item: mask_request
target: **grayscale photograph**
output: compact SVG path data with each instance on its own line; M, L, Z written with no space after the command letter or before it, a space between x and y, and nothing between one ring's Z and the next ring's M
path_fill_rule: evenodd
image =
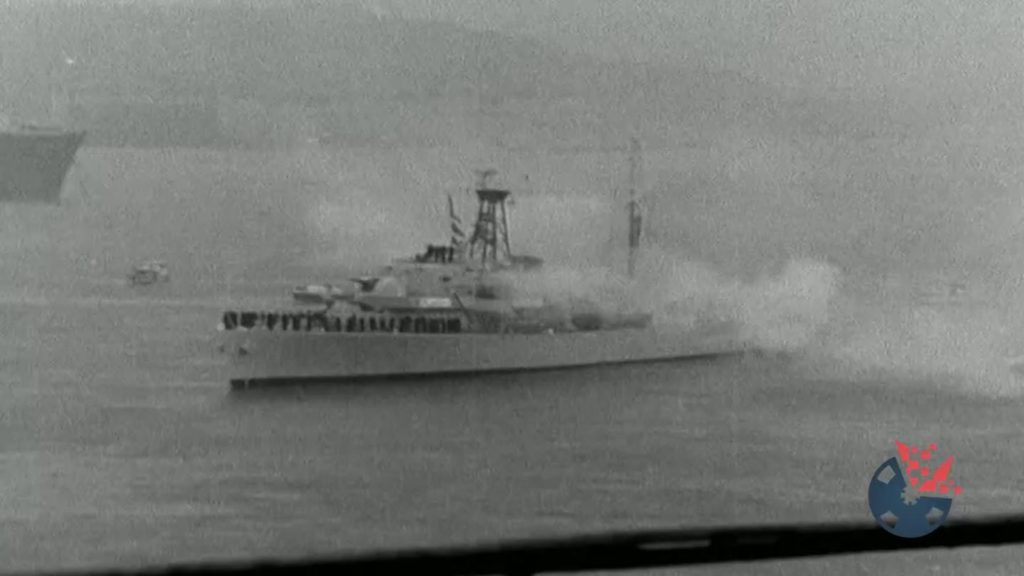
M1004 0L0 0L0 574L293 573L500 575L568 574L859 575L886 573L1015 576L1024 573L1024 492L1015 488L1024 387L1024 3Z

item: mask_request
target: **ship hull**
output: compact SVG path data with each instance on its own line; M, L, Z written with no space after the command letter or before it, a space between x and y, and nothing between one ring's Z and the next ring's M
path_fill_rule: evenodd
M0 131L0 202L13 202L58 204L64 182L75 156L85 137L85 132L50 130L33 131Z
M229 355L229 379L234 389L263 385L311 382L336 382L358 379L416 377L559 369L600 365L646 362L737 354L747 350L731 328L695 330L632 329L546 334L450 334L296 333L255 330L227 332L222 350Z

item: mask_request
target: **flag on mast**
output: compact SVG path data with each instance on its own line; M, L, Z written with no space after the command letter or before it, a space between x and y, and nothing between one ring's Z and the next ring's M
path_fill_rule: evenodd
M456 247L461 247L465 241L465 235L462 229L462 223L454 208L454 202L452 197L449 193L448 199L451 233L452 233L451 244Z

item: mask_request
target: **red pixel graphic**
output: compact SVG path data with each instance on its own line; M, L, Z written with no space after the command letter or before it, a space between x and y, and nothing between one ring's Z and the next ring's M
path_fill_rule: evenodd
M921 450L916 446L911 446L896 440L899 457L902 462L907 473L907 480L917 493L932 493L937 492L948 496L951 489L954 495L959 495L962 491L962 487L953 483L949 476L954 457L950 456L940 465L933 469L923 463L928 463L936 449L936 444L930 444L926 450ZM914 474L916 470L920 476Z

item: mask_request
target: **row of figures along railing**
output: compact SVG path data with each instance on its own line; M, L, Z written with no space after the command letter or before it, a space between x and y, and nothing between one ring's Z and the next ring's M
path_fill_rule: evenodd
M367 332L430 333L434 334L455 333L463 331L462 317L450 317L398 316L386 314L353 314L345 317L319 312L249 312L229 311L224 313L218 329L223 331L244 330L294 331L301 332L341 332L356 333Z
M425 253L417 255L415 258L416 261L422 263L451 263L456 261L459 255L458 249L454 246L438 245L428 245Z

